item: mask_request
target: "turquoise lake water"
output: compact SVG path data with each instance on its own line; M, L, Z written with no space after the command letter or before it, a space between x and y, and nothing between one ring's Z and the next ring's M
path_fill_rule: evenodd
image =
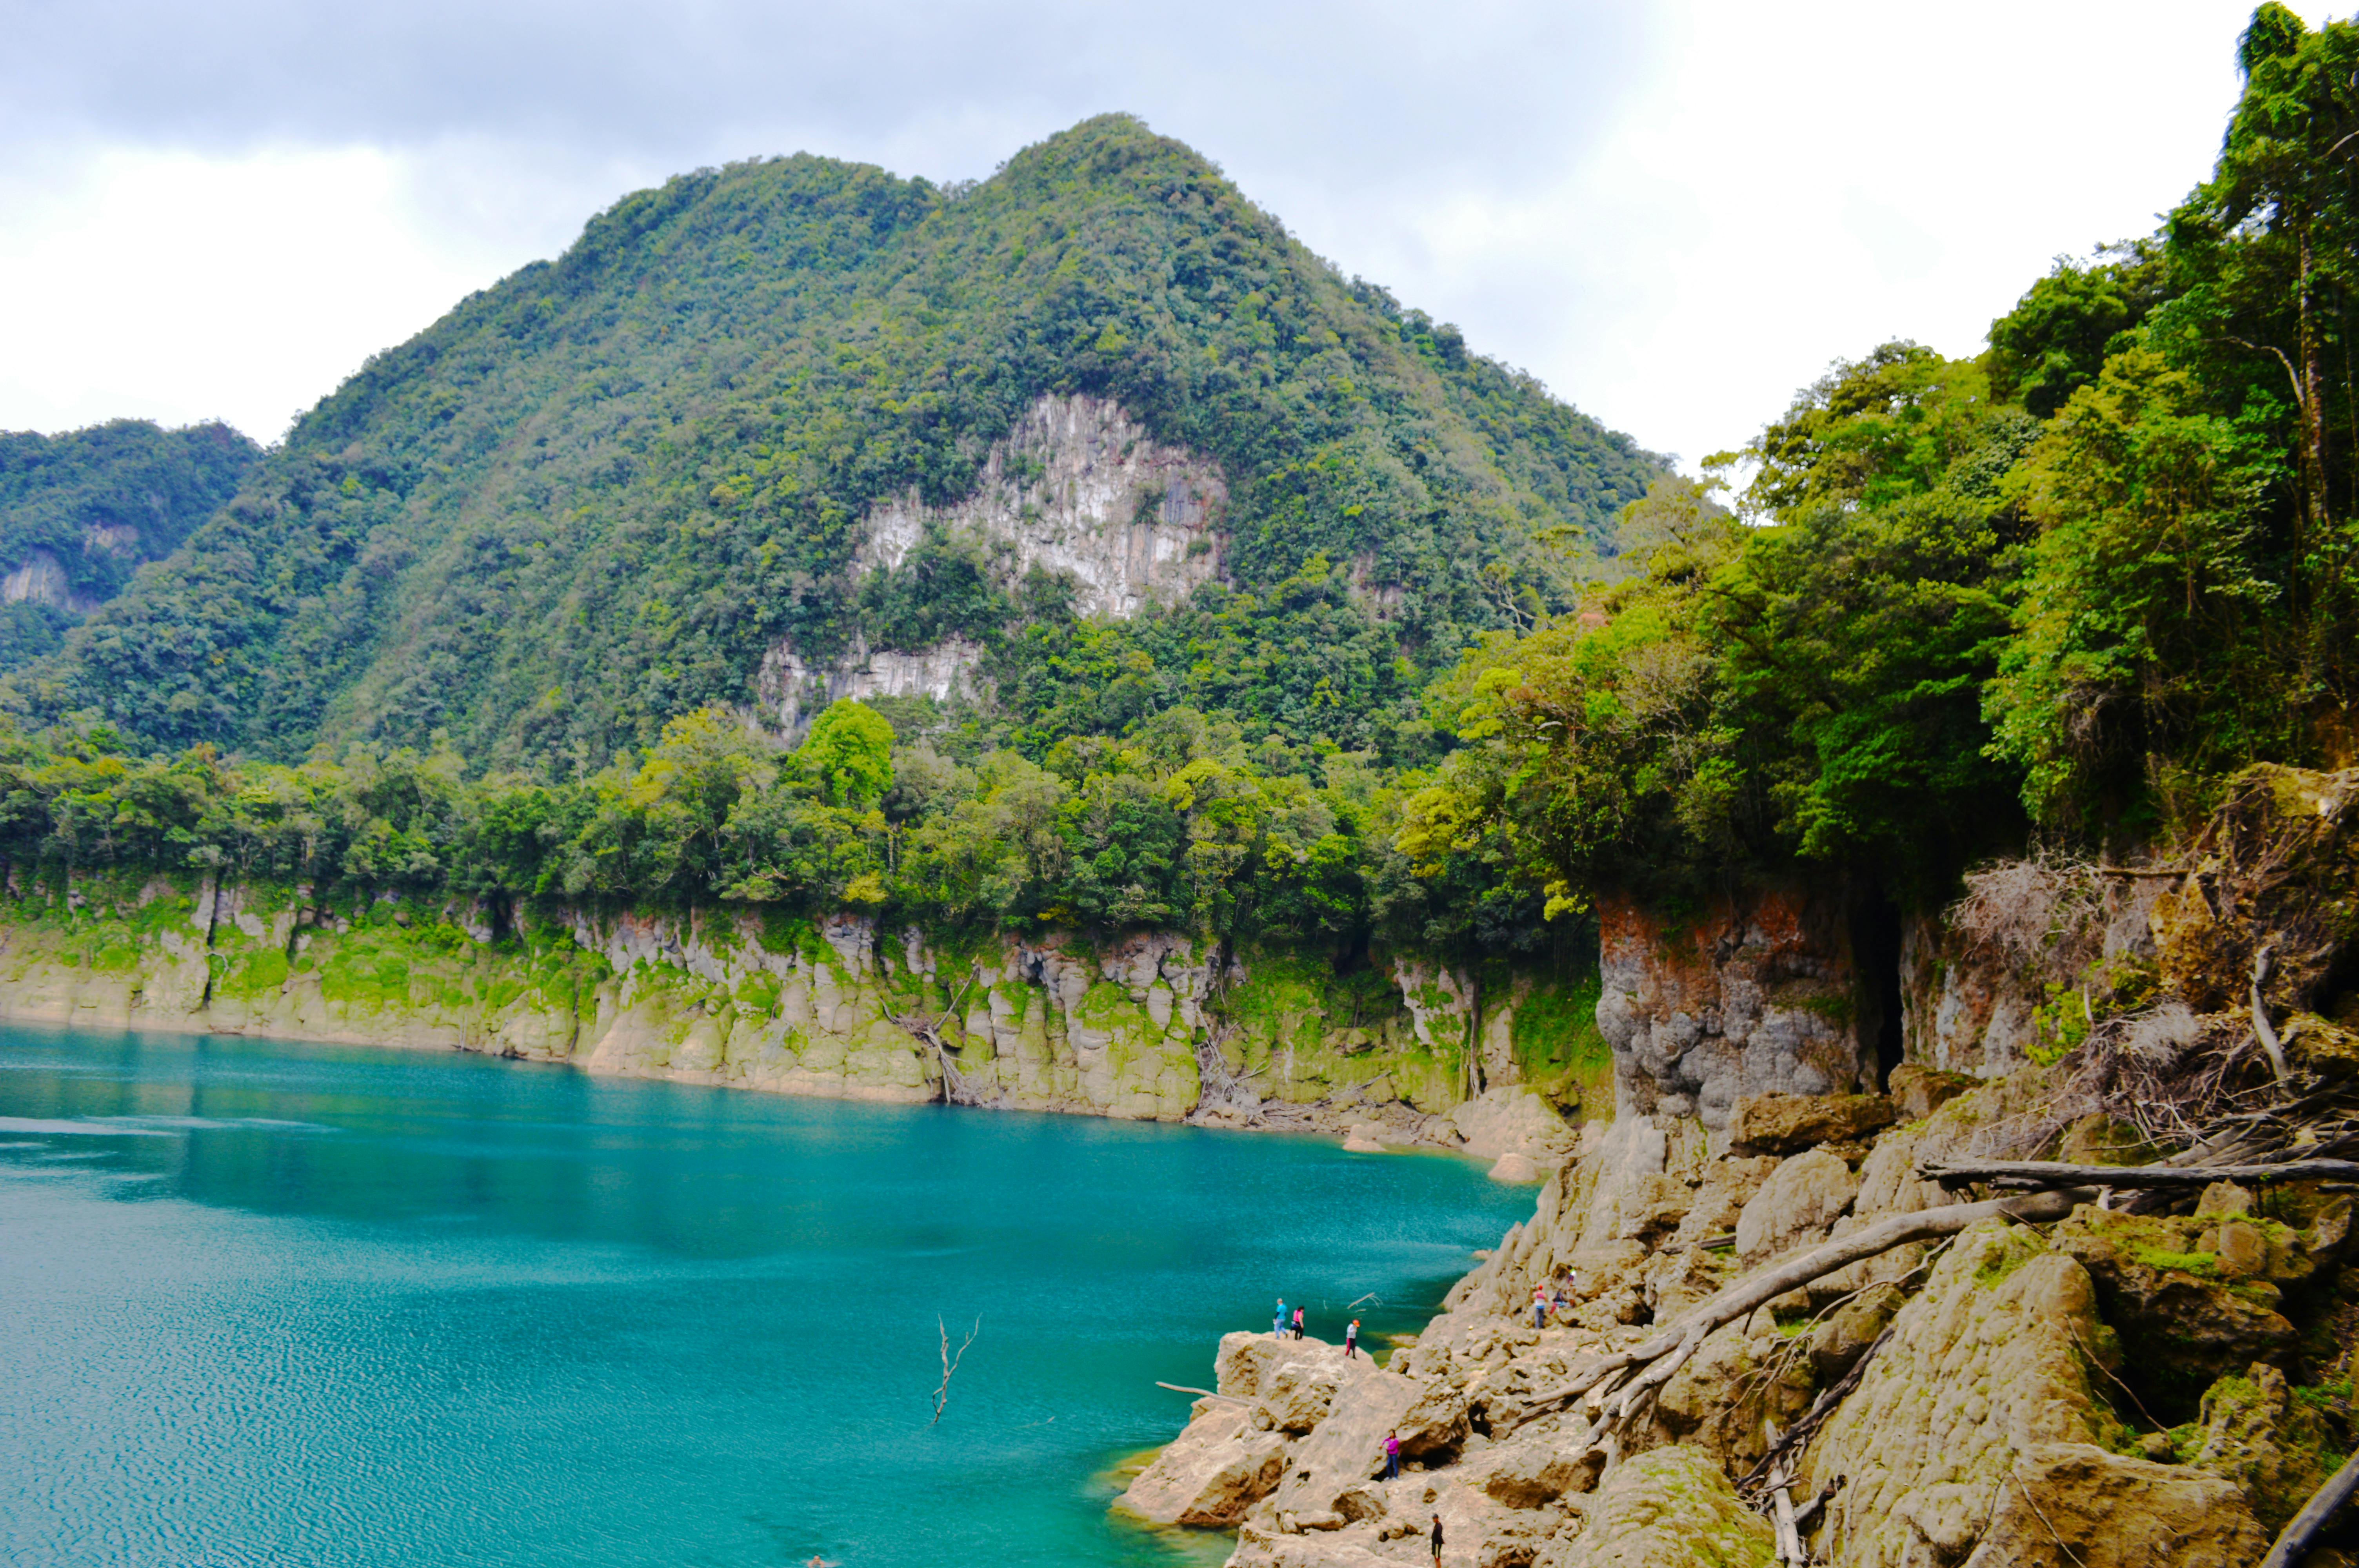
M852 1105L636 1081L452 1054L7 1028L0 1031L0 1561L21 1564L1164 1564L1220 1560L1225 1540L1129 1528L1106 1515L1119 1461L1175 1433L1189 1400L1153 1383L1205 1384L1220 1332L1266 1325L1275 1295L1309 1303L1313 1334L1339 1335L1345 1303L1373 1292L1367 1334L1418 1327L1479 1248L1530 1211L1532 1196L1443 1156L1348 1156L1327 1141L1042 1116ZM932 1426L941 1320L979 1332Z

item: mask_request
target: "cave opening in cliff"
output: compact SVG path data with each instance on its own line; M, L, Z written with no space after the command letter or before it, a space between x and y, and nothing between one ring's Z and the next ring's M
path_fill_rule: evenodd
M1903 1062L1902 917L1898 907L1888 896L1879 892L1861 901L1854 914L1853 949L1862 1002L1858 1037L1863 1068L1872 1075L1875 1091L1887 1089L1891 1072Z

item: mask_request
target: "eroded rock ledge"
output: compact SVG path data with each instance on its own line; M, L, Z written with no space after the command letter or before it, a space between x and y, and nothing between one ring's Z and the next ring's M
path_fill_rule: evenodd
M1148 931L1110 940L885 930L860 914L809 922L753 905L669 912L546 905L529 909L348 894L319 899L305 886L186 876L77 876L56 886L19 880L0 901L0 1016L24 1020L473 1051L577 1065L589 1070L792 1094L901 1102L949 1099L973 1106L1351 1134L1359 1149L1418 1143L1521 1162L1527 1181L1571 1155L1572 1132L1523 1082L1511 1043L1518 1007L1540 995L1548 1019L1569 1015L1547 980L1530 977L1484 1000L1480 1094L1465 1095L1469 986L1440 964L1406 958L1343 977L1322 958L1256 951L1223 961L1185 935Z
M1811 1141L1788 1153L1711 1153L1713 1136L1697 1119L1634 1114L1587 1131L1578 1158L1543 1186L1534 1214L1449 1293L1440 1315L1380 1368L1320 1344L1231 1334L1217 1356L1218 1391L1117 1505L1155 1522L1235 1527L1234 1568L1353 1568L1425 1562L1430 1516L1441 1515L1452 1568L1771 1563L1772 1526L1734 1487L1767 1451L1767 1427L1788 1428L1856 1366L1862 1374L1805 1450L1794 1496L1837 1488L1802 1533L1815 1563L2115 1568L2165 1562L2193 1568L2246 1565L2337 1460L2349 1434L2288 1386L2348 1355L2352 1314L2335 1309L2353 1209L2348 1195L2277 1188L2263 1218L2244 1192L2219 1187L2190 1216L2132 1217L2084 1206L2050 1230L1986 1220L1945 1243L1911 1243L1779 1299L1712 1335L1617 1445L1590 1446L1588 1411L1548 1411L1546 1396L1591 1357L1640 1340L1735 1277L1887 1217L1960 1201L1916 1176L1917 1162L1990 1148L2052 1093L2039 1068L1981 1086L1906 1067L1882 1108L1736 1101L1734 1119ZM1567 1306L1535 1329L1529 1304L1534 1287L1564 1292ZM1382 1480L1382 1441L1398 1430L1408 1473Z

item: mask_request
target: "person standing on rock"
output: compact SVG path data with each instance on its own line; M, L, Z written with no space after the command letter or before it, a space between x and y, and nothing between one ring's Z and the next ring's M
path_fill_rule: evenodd
M1436 1568L1440 1568L1444 1541L1444 1534L1440 1516L1437 1513L1432 1516L1432 1526L1430 1534L1432 1561Z
M1299 1342L1305 1336L1305 1309L1299 1305L1294 1308L1292 1315L1292 1337Z
M1549 1292L1544 1283L1534 1288L1533 1294L1533 1318L1535 1330L1544 1329L1549 1303Z
M1356 1340L1360 1326L1359 1320L1353 1319L1349 1322L1344 1338L1344 1346L1347 1358L1356 1358Z
M1385 1479L1389 1480L1398 1479L1400 1445L1397 1429L1388 1433L1384 1444L1385 1464Z
M1287 1318L1286 1306L1281 1297L1277 1302L1273 1322L1273 1339L1283 1339L1286 1331Z

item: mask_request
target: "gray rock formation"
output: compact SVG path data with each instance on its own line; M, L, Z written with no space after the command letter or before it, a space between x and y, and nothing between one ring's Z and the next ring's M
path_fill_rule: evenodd
M1600 903L1602 993L1596 1022L1615 1054L1617 1107L1621 1114L1695 1116L1710 1132L1724 1133L1737 1097L1771 1094L1820 1095L1873 1088L1873 1024L1842 925L1832 912L1797 894L1772 892L1740 904L1724 904L1675 930L1628 900Z

